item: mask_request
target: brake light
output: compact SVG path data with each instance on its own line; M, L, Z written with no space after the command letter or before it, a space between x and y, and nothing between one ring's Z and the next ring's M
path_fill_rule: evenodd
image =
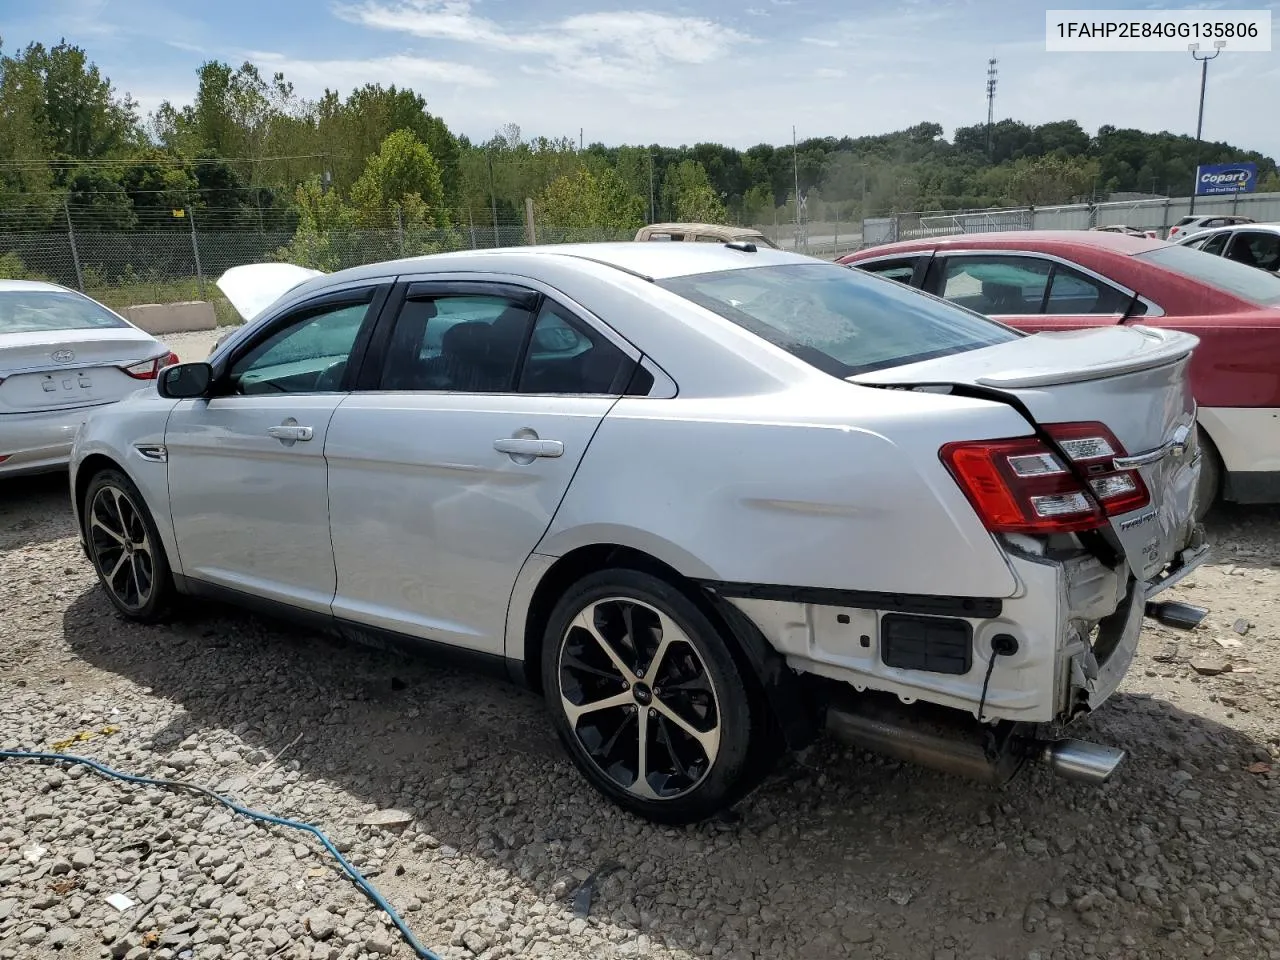
M941 458L990 532L1042 534L1085 531L1102 527L1108 518L1143 507L1151 500L1144 482L1136 470L1115 470L1112 460L1127 453L1108 428L1097 422L1053 424L1044 427L1087 478L1096 501L1088 496L1076 477L1048 446L1035 437L946 444L940 451Z
M161 369L179 362L178 356L171 352L165 356L141 362L121 368L126 374L135 379L142 380L155 380Z

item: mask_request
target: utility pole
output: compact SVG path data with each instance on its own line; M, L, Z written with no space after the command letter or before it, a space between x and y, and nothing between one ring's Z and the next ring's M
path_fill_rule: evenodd
M793 242L793 249L798 249L800 229L800 218L799 211L800 199L798 181L798 144L796 136L796 129L793 124L793 168L795 192L794 198L795 222L795 238Z
M584 145L584 128L580 127L580 134L579 151L583 153Z
M492 151L487 151L487 159L490 185L491 205L491 212L495 247L501 247L499 235L496 207L496 195L494 189L494 182L492 158Z
M651 152L648 154L649 164L649 223L654 223L656 219L655 210L654 175L654 158Z
M998 81L997 58L989 58L986 85L987 106L988 108L986 130L986 149L988 160L992 160L994 109L995 93Z
M1203 56L1199 55L1199 44L1191 44L1187 47L1195 60L1202 64L1195 151L1195 161L1193 169L1193 181L1188 214L1194 214L1196 197L1199 180L1199 167L1205 95L1207 80L1207 69L1208 61L1216 58L1222 51L1226 44L1226 40L1216 40L1214 44L1214 53Z

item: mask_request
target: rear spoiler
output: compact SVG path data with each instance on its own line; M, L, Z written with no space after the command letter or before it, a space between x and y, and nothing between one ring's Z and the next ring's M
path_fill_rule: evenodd
M250 321L291 290L307 280L325 275L320 271L284 263L257 263L228 269L215 284L245 321Z

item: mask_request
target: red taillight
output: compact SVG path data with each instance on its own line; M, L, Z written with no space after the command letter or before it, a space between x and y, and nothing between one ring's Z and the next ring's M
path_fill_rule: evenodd
M1050 448L1035 437L1000 440L952 443L941 448L940 456L990 532L1042 534L1085 531L1103 526L1107 518L1137 509L1149 503L1149 492L1137 471L1114 469L1112 460L1127 453L1108 428L1099 423L1046 424L1045 430L1054 438L1088 480L1095 498L1090 498L1074 475Z
M145 361L121 368L126 374L135 379L142 380L155 380L161 369L179 362L178 356L171 352L165 356Z

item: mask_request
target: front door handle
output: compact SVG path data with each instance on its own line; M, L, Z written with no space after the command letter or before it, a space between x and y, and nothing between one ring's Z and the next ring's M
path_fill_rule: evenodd
M312 427L298 425L294 419L290 418L280 425L269 427L267 431L268 435L277 439L288 445L298 441L309 441L313 439L314 431Z
M562 441L531 438L512 437L495 440L493 446L496 451L507 454L513 457L528 458L557 458L563 456L564 448Z

